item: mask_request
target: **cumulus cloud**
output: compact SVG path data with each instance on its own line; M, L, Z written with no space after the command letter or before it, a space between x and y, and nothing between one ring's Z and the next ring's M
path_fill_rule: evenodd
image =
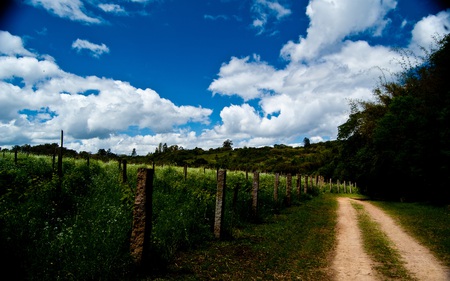
M281 50L281 54L284 58L295 61L315 59L323 53L331 50L343 39L347 36L363 32L370 32L374 35L380 35L383 27L387 24L388 19L385 19L386 14L396 7L397 2L393 0L382 1L376 0L355 1L351 0L334 1L332 0L311 0L306 10L306 13L310 19L310 23L306 37L300 37L298 44L290 40Z
M412 31L412 37L411 41L410 48L417 53L421 54L422 52L421 48L429 48L434 45L434 37L439 37L444 35L450 32L450 9L448 10L439 12L437 15L430 15L424 18L415 25Z
M163 98L152 89L143 89L135 88L127 82L94 76L83 77L63 71L53 60L49 60L44 56L38 58L34 56L17 57L12 55L0 57L0 135L10 137L1 139L1 144L34 143L44 143L57 140L57 133L62 129L67 133L68 143L74 147L80 142L87 147L98 139L98 142L127 130L131 126L149 129L158 135L173 134L177 127L192 123L208 124L212 110L206 108L190 106L177 106L169 100ZM193 136L188 131L184 135ZM14 37L21 43L20 37Z
M208 89L215 94L219 93L222 95L238 95L246 101L263 96L271 89L272 91L276 78L280 76L273 67L269 65L265 62L261 62L258 56L254 55L251 60L249 56L241 59L234 57L232 57L229 63L222 65L218 74L219 78L214 80L210 85Z
M109 49L106 45L102 43L101 45L89 42L89 41L81 39L78 39L72 43L72 48L78 51L79 52L83 50L88 50L91 54L93 56L98 58L100 56L105 53L109 53Z
M60 0L56 1L52 0L29 0L28 3L36 7L41 7L54 14L62 18L67 18L71 20L78 21L88 24L98 24L103 23L101 19L93 17L87 15L83 3L79 0Z
M311 0L306 11L311 20L306 36L297 43L289 42L281 49L281 55L289 60L285 68L278 70L257 56L240 58L233 57L221 66L217 78L210 84L209 89L213 94L242 97L244 104L224 107L220 114L222 122L209 131L204 132L204 136L227 136L233 139L235 144L246 145L253 144L268 145L282 141L292 143L306 136L312 140L335 139L338 126L348 119L350 100L369 100L373 98L372 91L382 75L397 72L402 70L398 62L401 56L388 46L372 46L366 41L357 41L349 40L350 36L361 33L377 36L382 35L382 29L390 20L385 18L388 11L396 7L395 1L321 1ZM428 16L416 24L412 33L412 42L430 42L434 33L448 33L448 12L442 12L434 16Z
M0 29L0 54L4 55L13 56L19 55L20 56L33 56L33 54L29 51L24 48L23 43L21 38L12 35L7 31L1 31Z

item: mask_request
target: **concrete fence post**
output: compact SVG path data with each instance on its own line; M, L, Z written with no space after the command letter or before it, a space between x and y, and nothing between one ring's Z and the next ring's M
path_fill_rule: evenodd
M152 204L153 182L153 169L139 168L137 176L137 185L136 194L133 211L133 223L130 244L130 253L139 269L144 269L146 263L149 259L150 253L150 248L152 225Z

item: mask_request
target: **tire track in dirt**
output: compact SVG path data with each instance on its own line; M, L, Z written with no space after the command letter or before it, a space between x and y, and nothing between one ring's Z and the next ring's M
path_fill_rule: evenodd
M363 249L361 234L358 225L356 211L351 204L349 198L338 198L339 207L338 208L337 235L336 255L333 261L333 269L336 273L336 280L340 281L357 280L368 280L366 281L377 280L377 274L373 269L373 262Z
M375 222L379 224L381 229L389 238L394 243L393 247L398 250L403 259L405 268L419 280L442 281L450 280L450 270L446 267L437 259L433 255L427 248L423 246L415 239L409 235L388 215L384 211L367 202L354 200L352 200L364 206L365 209Z

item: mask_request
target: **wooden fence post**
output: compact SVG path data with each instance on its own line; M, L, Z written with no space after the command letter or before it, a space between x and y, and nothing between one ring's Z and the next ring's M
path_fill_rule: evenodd
M297 181L296 185L297 189L296 191L297 195L297 199L300 199L301 189L301 174L297 174Z
M337 180L337 193L340 193L340 180Z
M252 214L254 219L256 220L258 217L258 200L259 182L259 172L255 171L253 176L253 180L252 199Z
M63 130L61 130L61 136L59 152L58 163L58 175L61 181L62 179L62 166L63 148Z
M331 194L332 190L332 180L330 177L329 183L330 187L329 191L330 191Z
M349 191L351 195L352 193L352 184L350 181L349 186Z
M290 206L291 204L291 199L292 181L292 177L291 173L289 173L287 174L286 185L286 202L287 206Z
M123 183L126 183L127 181L127 160L124 159L123 161L123 165L122 178Z
M217 174L217 183L216 202L215 213L214 230L214 234L215 238L219 239L222 237L223 233L223 224L225 204L225 200L226 178L226 170L219 170Z
M237 183L234 188L232 207L233 207L233 211L236 212L237 210L238 195L240 187L240 183Z
M184 179L186 182L187 178L187 165L184 165Z
M145 269L145 263L149 260L150 252L152 224L152 204L153 182L153 169L139 168L137 176L137 186L133 212L133 223L130 244L130 252L138 268L141 270Z
M309 176L305 175L305 183L304 190L304 194L307 194L308 186L308 177Z
M279 173L276 173L275 175L274 192L274 201L277 206L278 204L278 195L279 179L279 175L280 177Z

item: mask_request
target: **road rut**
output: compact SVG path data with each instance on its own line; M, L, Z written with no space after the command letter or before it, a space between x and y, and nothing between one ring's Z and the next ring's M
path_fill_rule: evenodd
M333 267L336 273L336 280L379 280L381 279L374 269L374 263L368 255L364 252L362 244L361 233L358 226L356 210L352 207L351 202L355 202L362 205L373 220L379 224L381 229L393 243L393 247L400 253L405 267L413 276L419 280L442 281L450 280L450 270L434 257L429 250L408 234L388 215L380 209L376 207L368 202L355 200L348 198L339 198L338 220L337 227L337 242L336 255L333 263Z

